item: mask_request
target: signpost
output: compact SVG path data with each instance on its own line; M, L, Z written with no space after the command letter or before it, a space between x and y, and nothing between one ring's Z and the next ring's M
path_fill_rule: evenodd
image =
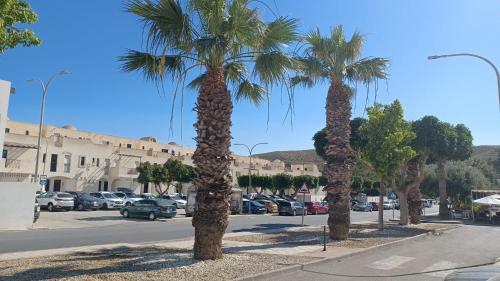
M39 183L43 188L44 192L45 190L45 188L47 184L47 175L40 175L39 178Z
M305 212L307 212L307 210L305 204L305 200L306 193L309 193L309 191L305 182L304 182L300 189L299 189L298 193L302 193L303 195L303 203L302 220L302 227L304 224L304 220Z

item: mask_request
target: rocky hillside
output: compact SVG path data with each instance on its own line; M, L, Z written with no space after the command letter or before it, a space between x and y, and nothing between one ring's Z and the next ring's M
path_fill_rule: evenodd
M316 154L314 148L309 150L285 151L278 151L259 154L254 155L259 158L266 159L272 161L278 159L283 161L288 164L294 164L313 163L317 164L320 170L324 161ZM489 158L496 159L498 156L498 152L500 149L500 145L483 145L474 147L473 157L478 159L485 160Z

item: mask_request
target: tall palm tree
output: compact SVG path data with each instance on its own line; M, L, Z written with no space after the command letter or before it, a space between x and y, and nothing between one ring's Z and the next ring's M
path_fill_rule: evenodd
M349 142L350 138L351 99L355 93L351 86L361 83L368 85L380 79L387 79L388 60L383 58L360 58L364 39L360 33L354 33L348 42L344 36L343 26L339 25L331 30L331 34L324 38L318 29L307 34L305 38L306 47L302 57L298 59L300 63L300 73L291 79L292 85L302 85L311 87L317 82L326 81L330 84L326 100L326 134L327 142L325 146L326 162L323 174L328 178L328 184L325 188L329 207L329 216L328 221L330 238L338 240L345 240L348 236L350 221L350 179L352 171L354 155Z
M197 70L200 75L190 82L189 86L200 89L195 108L198 118L194 126L197 132L197 147L192 158L196 167L197 175L193 182L197 191L195 211L192 222L195 230L194 257L199 260L222 258L222 237L228 224L229 196L231 192L230 157L232 98L228 86L234 89L233 97L237 100L248 100L253 103L258 104L266 100L268 94L265 89L285 79L287 70L293 65L293 61L285 51L287 44L293 43L297 37L297 21L291 18L279 17L267 24L261 20L257 10L248 6L249 0L130 0L126 7L128 11L138 16L145 26L145 51L129 50L124 56L120 57L125 71L141 71L146 79L159 84L166 80L172 81L175 88L182 86L189 70ZM250 66L254 70L249 73Z

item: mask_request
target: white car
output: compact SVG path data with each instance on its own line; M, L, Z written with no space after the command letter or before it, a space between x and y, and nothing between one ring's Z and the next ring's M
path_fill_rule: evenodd
M124 200L120 198L111 192L98 192L96 193L90 193L90 195L100 199L104 200L103 206L102 209L117 209L121 208L125 206Z
M124 202L125 206L129 206L134 204L136 202L143 199L142 197L136 194L127 192L113 192L113 194L120 198L124 200Z
M187 201L183 199L177 194L165 194L167 195L163 195L161 201L167 203L165 204L174 205L176 208L181 209L185 209L186 207Z
M36 199L41 209L42 208L47 208L50 213L58 209L62 209L68 211L73 209L74 205L74 200L73 195L63 192L50 192L44 193L39 195Z

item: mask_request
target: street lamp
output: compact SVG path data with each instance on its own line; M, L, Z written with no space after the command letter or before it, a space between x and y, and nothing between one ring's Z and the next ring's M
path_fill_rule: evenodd
M39 125L38 135L37 148L34 178L35 182L38 180L38 174L39 158L40 152L41 134L43 123L44 112L45 106L45 99L48 88L53 79L58 76L62 76L70 73L64 70L57 73L51 76L47 82L48 83L44 83L41 79L37 78L33 78L27 81L29 83L33 83L37 81L38 81L42 90L42 101Z
M428 59L431 60L450 57L464 56L468 56L477 58L482 60L490 65L494 70L496 74L497 80L497 87L499 99L499 108L500 106L500 74L498 70L494 64L491 61L484 57L479 55L468 53L456 53L458 54L438 55L428 56Z
M250 148L248 145L244 144L233 144L235 145L242 146L246 147L249 153L249 175L248 173L249 179L249 183L247 187L247 195L249 195L249 190L252 186L251 178L252 160L252 154L253 150L256 146L260 145L269 144L266 142L261 142L263 143L258 143L254 145ZM251 214L251 204L249 201L249 214ZM250 201L250 196L249 199Z

